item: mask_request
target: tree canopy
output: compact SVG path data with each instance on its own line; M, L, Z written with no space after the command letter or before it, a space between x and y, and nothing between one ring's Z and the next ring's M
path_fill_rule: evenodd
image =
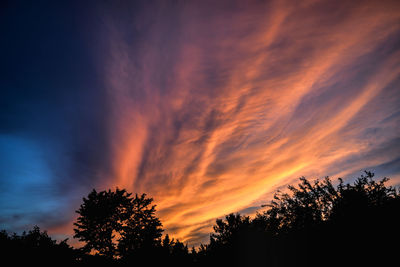
M58 242L50 237L46 231L42 231L38 226L35 226L27 232L24 231L21 235L15 233L11 235L4 230L0 231L0 249L3 262L10 265L17 266L24 266L35 263L55 263L61 259L62 259L64 264L69 265L75 264L79 256L79 253L67 244L67 239L60 242Z
M373 262L380 265L390 262L390 258L384 257L388 252L395 253L396 243L389 244L391 240L398 242L400 235L398 229L400 222L398 214L400 210L400 194L393 186L386 186L387 177L375 182L372 172L365 172L351 184L345 184L342 179L338 179L338 185L334 185L329 177L311 182L302 176L298 185L288 187L289 191L284 193L278 191L265 211L256 215L253 219L239 214L229 214L223 219L217 219L214 231L210 236L210 244L206 246L204 259L206 264L215 265L223 264L237 266L245 264L257 264L261 266L328 265L334 264L339 265L367 265ZM344 251L342 257L334 256L334 251Z
M163 231L161 222L155 215L155 205L151 205L153 200L152 198L147 198L145 194L132 196L132 194L118 188L114 191L111 190L98 192L94 190L89 194L87 198L83 198L83 203L77 211L79 215L75 224L75 237L81 241L85 242L83 249L88 252L93 252L97 254L111 258L118 256L122 257L126 257L131 253L140 249L150 249L159 245L161 241L161 236Z
M329 177L320 180L310 181L301 176L299 184L289 186L285 192L278 191L270 203L253 217L239 214L230 214L216 220L209 244L201 244L199 248L189 250L187 245L167 235L162 238L163 229L160 221L156 216L156 207L146 194L135 195L119 189L98 192L94 190L86 196L77 212L79 216L75 223L75 237L84 243L83 250L71 248L65 240L58 243L37 227L27 233L10 235L4 231L0 231L0 243L6 259L21 263L25 260L29 262L56 262L61 259L70 265L121 265L144 264L148 266L170 265L183 266L318 266L366 265L388 266L396 255L400 236L399 228L400 194L395 187L387 186L388 179L375 180L372 172L365 172L352 183L346 183L340 178L334 184ZM17 257L21 253L27 257Z

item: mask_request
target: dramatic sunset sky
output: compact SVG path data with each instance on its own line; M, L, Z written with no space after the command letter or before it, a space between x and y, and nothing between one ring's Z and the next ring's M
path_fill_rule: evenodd
M261 205L267 203L275 191L295 182L301 175L314 180L328 175L333 178L342 177L349 182L364 170L374 171L378 177L388 176L393 185L400 185L400 1L273 1L251 0L118 1L12 1L0 4L1 61L0 86L0 228L13 232L27 230L36 224L56 238L71 237L76 212L82 200L92 189L125 188L130 192L145 193L154 198L158 215L168 233L191 245L207 241L214 220L232 212L252 215L262 210Z

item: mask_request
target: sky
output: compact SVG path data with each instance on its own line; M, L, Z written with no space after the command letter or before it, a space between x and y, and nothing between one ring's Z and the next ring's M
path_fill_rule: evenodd
M37 224L56 238L72 237L76 212L85 196L93 189L124 188L130 192L148 194L157 206L157 213L167 233L190 245L207 243L215 219L233 212L250 215L263 211L262 205L268 203L276 190L298 182L299 177L304 176L311 180L328 176L352 181L365 170L373 171L378 178L389 177L391 185L400 185L400 1L373 1L264 1L260 0L230 1L193 0L181 1L2 1L0 8L1 57L0 78L0 228L19 233Z

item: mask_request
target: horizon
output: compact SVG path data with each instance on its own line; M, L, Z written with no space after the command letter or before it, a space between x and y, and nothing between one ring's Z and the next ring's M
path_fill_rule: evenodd
M94 188L99 191L118 187L137 194L145 193L154 199L159 217L167 234L191 246L207 242L215 220L231 213L253 215L271 200L275 191L296 183L303 176L310 180L329 176L334 182L340 177L349 183L365 169L374 172L378 178L388 177L390 185L400 185L400 3L396 1L292 1L144 1L93 2L65 1L10 1L0 5L0 26L4 42L0 45L4 55L1 78L0 153L1 192L0 197L0 228L19 233L37 225L59 240L69 237L69 244L75 244L72 225L82 199Z

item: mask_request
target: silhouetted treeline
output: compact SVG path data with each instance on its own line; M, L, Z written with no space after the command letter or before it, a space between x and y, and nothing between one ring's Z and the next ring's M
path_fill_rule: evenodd
M300 178L301 182L297 187L289 186L289 193L277 192L273 200L264 213L259 213L253 219L237 214L230 214L223 220L217 220L214 230L210 237L210 244L203 248L202 255L199 259L201 266L216 265L221 266L389 266L389 263L400 263L396 255L399 247L400 203L400 196L396 189L384 184L389 180L385 178L377 182L373 180L374 173L366 172L352 184L344 184L340 178L338 185L334 186L328 177L321 181L310 182L304 178Z
M366 172L352 184L345 184L340 178L335 186L328 177L320 181L311 182L301 177L298 186L289 186L288 192L277 192L265 211L252 218L238 214L229 214L223 219L216 220L209 243L198 248L189 250L187 245L166 235L162 237L163 228L161 223L155 215L155 206L145 194L133 196L125 190L92 191L77 211L79 216L75 224L75 237L84 243L83 248L77 249L68 246L67 241L57 242L37 227L27 233L11 235L2 230L0 237L3 260L10 259L15 262L62 263L69 265L115 265L132 266L136 265L155 266L169 265L178 266L360 266L387 266L391 263L397 265L399 261L396 253L399 247L400 203L400 194L395 188L386 185L388 179L374 180L374 173Z
M2 266L20 266L36 264L53 263L55 264L61 261L67 265L74 265L77 258L81 256L78 250L74 249L67 244L67 239L61 242L57 242L50 237L48 235L46 231L41 231L39 227L35 226L31 231L24 232L20 235L14 234L9 234L4 230L0 232L0 238L1 258Z

